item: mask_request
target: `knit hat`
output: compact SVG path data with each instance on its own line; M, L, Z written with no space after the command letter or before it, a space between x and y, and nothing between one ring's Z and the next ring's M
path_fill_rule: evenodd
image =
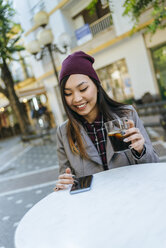
M63 61L61 70L59 79L60 81L61 82L64 77L67 76L74 74L83 74L91 77L95 79L100 82L100 81L95 71L92 66L92 65L94 62L95 61L94 58L87 54L82 51L78 51L70 55Z

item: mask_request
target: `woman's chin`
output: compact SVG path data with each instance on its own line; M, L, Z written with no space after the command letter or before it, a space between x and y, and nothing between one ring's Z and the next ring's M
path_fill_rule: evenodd
M82 116L86 116L88 114L87 111L77 111L77 115L78 114Z

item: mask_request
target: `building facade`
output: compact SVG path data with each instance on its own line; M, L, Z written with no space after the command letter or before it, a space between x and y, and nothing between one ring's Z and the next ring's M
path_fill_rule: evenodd
M54 43L60 45L58 38L62 33L66 32L71 38L71 46L66 55L62 55L56 52L53 54L57 70L60 71L61 63L66 56L75 51L81 50L91 55L95 58L95 62L94 67L96 70L104 88L111 97L118 101L130 102L131 99L140 99L147 91L153 95L160 95L161 99L166 99L166 29L158 31L153 37L143 31L150 21L150 16L151 8L143 13L138 27L138 31L131 35L131 31L133 24L129 18L122 15L123 11L123 4L124 0L112 0L110 5L105 0L98 0L98 1L91 14L88 9L91 0L63 0L59 1L39 0L23 0L25 1L14 0L14 6L17 11L19 20L24 30L23 41L25 45L30 41L35 39L40 28L35 28L33 18L36 13L42 10L46 11L49 15L49 22L48 27L51 28L54 36ZM44 94L47 99L45 103L51 112L56 126L61 124L66 117L61 102L58 82L54 74L49 54L46 54L41 61L36 61L35 58L27 53L28 57L27 64L31 66L34 80L26 83L24 82L20 83L16 87L20 98L30 100L36 97L40 100L40 95Z

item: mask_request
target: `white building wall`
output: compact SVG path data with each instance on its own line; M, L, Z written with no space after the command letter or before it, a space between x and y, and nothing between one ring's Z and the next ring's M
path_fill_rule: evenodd
M59 10L57 10L57 11L53 13L50 17L49 22L49 24L52 30L54 37L54 41L57 45L58 41L58 38L60 34L66 31L66 29L64 23L64 18L61 11Z
M111 0L110 2L109 0L110 8L113 12L112 13L113 22L116 32L117 35L120 35L132 29L133 24L130 17L126 16L123 16L123 14L124 10L123 5L125 1L123 0Z
M152 75L151 69L147 52L142 35L143 34L137 34L124 40L108 48L103 50L95 55L95 69L98 69L110 64L120 59L125 58L131 80L134 93L136 99L141 98L144 93L148 91L152 94L156 94L156 83Z
M32 28L32 25L30 21L31 18L30 5L29 1L27 0L22 1L18 0L14 0L13 3L14 3L14 7L16 10L17 16L20 21L22 27L24 31L25 32Z
M55 88L56 83L55 79L52 77L50 77L45 80L44 81L45 87L47 92L47 96L49 100L49 102L52 112L54 116L56 125L60 125L64 121L63 118L62 113L60 108L59 103L56 96L54 86Z
M145 39L146 46L149 48L152 48L162 44L165 44L166 42L166 29L162 29L164 30L157 30L155 34L154 33L152 37L150 33L148 33L144 35Z

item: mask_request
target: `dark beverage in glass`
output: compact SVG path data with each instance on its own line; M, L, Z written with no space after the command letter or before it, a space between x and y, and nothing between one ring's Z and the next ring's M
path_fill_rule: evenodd
M105 126L107 133L107 134L113 147L115 153L122 152L126 150L130 149L129 146L131 144L130 140L129 142L124 142L123 140L128 137L125 134L124 136L126 130L130 128L130 125L127 120L127 117L121 117L123 118L118 118L107 122L106 121Z
M126 136L124 137L121 132L123 132L123 130L119 130L117 131L109 132L108 135L109 138L115 152L119 152L129 149L129 145L131 144L130 140L129 142L125 142L122 140L128 136Z

